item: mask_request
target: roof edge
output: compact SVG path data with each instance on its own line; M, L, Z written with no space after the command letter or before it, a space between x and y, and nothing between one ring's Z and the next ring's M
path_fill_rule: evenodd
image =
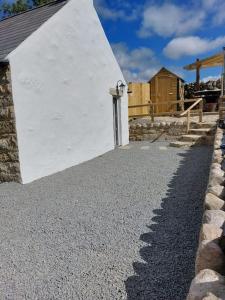
M170 73L176 77L180 79L184 82L185 82L185 80L176 74L171 71L165 67L163 67L153 76L152 76L148 82L149 84L151 82L153 78L157 76L162 70L165 70Z

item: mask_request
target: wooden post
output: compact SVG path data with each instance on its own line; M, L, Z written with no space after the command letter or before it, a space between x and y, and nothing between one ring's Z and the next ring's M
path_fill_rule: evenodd
M218 101L219 113L219 120L222 120L222 112L221 114L222 110L221 107L222 109L222 96L221 96Z
M151 102L151 114L152 112L151 119L153 123L154 121L154 106Z
M187 133L189 133L190 127L190 111L188 111L187 116Z
M196 91L199 91L200 89L200 68L199 59L197 59L196 62Z
M151 101L148 101L149 105L149 112L151 117L151 121L154 122L154 106Z
M158 91L159 93L158 88L158 77L155 77L155 95L157 107L156 105L156 111L158 114L159 110L159 100Z
M182 101L182 111L183 113L185 108L184 105L184 98L180 101Z
M203 99L199 104L200 108L199 113L199 122L202 123L203 121Z
M179 106L181 111L183 112L184 110L184 86L181 80L182 79L178 79L179 83L179 96L180 100L179 98L180 101Z

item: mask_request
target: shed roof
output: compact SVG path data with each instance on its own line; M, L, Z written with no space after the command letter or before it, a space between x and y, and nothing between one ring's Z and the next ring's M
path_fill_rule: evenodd
M184 82L184 81L181 77L174 73L164 67L162 67L148 82L150 83L152 80L154 78L160 74L161 72L165 71L169 73L175 77L179 78L180 79Z
M193 70L197 69L198 66L200 66L200 68L204 68L220 66L224 64L224 55L222 52L214 55L198 61L198 62L193 63L185 66L184 67L185 70Z
M15 49L27 38L58 11L64 6L67 0L58 0L48 4L40 6L7 18L0 21L0 61L4 61L7 55Z

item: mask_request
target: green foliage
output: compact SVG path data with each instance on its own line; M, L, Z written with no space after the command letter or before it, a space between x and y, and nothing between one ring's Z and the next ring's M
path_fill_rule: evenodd
M29 9L52 2L52 0L16 0L12 3L10 3L6 0L5 0L1 6L0 7L0 14L2 17L2 18L17 14L21 12L23 12Z
M52 0L32 0L33 6L35 7L46 4L50 2L52 2Z

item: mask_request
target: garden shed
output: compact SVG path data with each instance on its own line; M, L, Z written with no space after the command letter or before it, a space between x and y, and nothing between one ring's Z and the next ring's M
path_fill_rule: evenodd
M151 87L150 92L150 96L152 103L156 103L154 110L155 110L155 113L174 112L179 111L179 105L175 103L165 104L165 102L176 101L184 99L184 80L179 76L175 74L167 69L163 67L157 74L152 77L149 81Z

